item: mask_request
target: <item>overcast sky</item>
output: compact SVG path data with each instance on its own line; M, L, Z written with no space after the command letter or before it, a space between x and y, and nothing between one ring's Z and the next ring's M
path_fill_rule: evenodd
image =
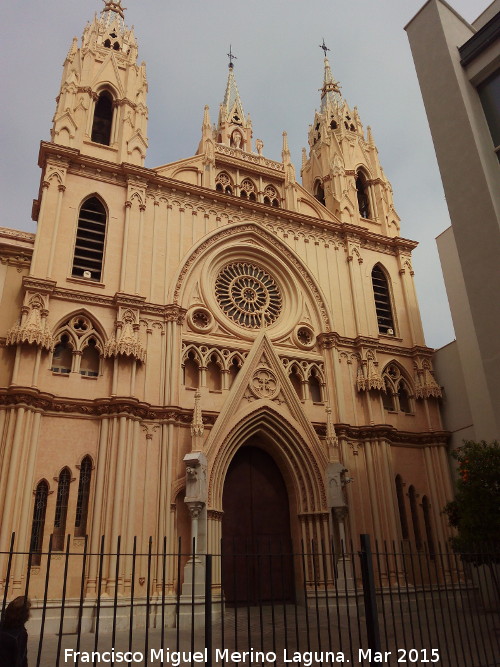
M210 105L212 122L216 121L226 82L229 44L236 55L235 73L244 108L252 117L254 137L264 140L264 155L280 161L283 129L287 131L293 160L300 174L301 147L307 145L307 131L318 105L323 71L323 53L318 47L325 38L333 71L351 108L357 104L364 127L371 125L383 168L393 186L396 209L402 220L401 235L419 242L413 262L427 345L440 347L455 338L434 238L450 224L437 164L404 26L423 4L422 0L258 0L252 2L212 0L124 0L127 25L134 25L139 44L139 59L148 63L149 148L146 167L152 167L193 155L198 144L204 104ZM30 217L32 200L37 196L40 174L37 162L39 140L48 140L63 63L73 36L80 37L86 22L103 6L100 0L27 0L12 2L3 1L0 11L1 69L1 226L36 231ZM488 5L488 0L449 0L466 20L473 21Z

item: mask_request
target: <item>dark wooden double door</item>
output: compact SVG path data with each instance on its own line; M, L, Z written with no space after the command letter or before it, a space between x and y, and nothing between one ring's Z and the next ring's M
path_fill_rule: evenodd
M239 449L229 467L224 484L222 532L222 581L226 602L232 604L256 604L283 601L292 601L294 596L293 575L293 565L288 494L283 478L278 467L270 455L257 446L245 446Z

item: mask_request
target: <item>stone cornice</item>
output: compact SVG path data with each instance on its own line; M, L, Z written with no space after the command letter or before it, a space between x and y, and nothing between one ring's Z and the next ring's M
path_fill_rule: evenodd
M447 430L419 432L401 431L390 425L384 424L370 426L366 425L360 426L355 426L339 423L335 423L335 431L339 440L354 441L358 447L363 447L365 442L384 440L392 446L423 447L432 445L447 447L449 438L451 434ZM315 423L314 428L320 437L326 437L326 425L319 423Z
M46 142L41 142L38 164L43 168L49 156L57 155L61 160L70 160L73 164L99 170L100 179L107 173L113 182L118 183L118 178L125 184L124 179L134 177L147 181L149 188L156 188L161 185L164 189L172 189L190 196L219 203L224 207L237 210L256 211L267 213L269 218L281 218L303 225L309 225L314 228L350 236L360 242L365 241L382 245L396 252L402 249L411 252L419 243L399 237L387 237L367 230L355 225L316 218L300 213L284 209L277 209L261 203L234 197L220 192L162 176L158 174L155 170L126 163L119 165L100 159L81 154L79 150L69 148ZM89 174L93 179L95 174Z
M153 420L165 423L174 423L181 426L189 427L192 421L192 409L185 409L178 406L154 406L131 397L110 397L91 400L70 398L58 396L29 387L13 386L0 389L0 407L24 407L54 415L68 415L95 418L100 418L110 416L123 416L143 420ZM203 423L208 427L212 426L218 417L217 413L203 411Z
M112 397L90 400L61 397L29 387L12 386L0 389L0 407L22 407L53 415L70 415L74 417L101 418L122 416L134 419L176 424L178 426L189 428L193 417L192 409L185 409L178 406L154 406L130 397ZM387 424L355 426L336 422L335 431L339 439L356 442L358 447L363 446L366 441L383 440L394 446L423 447L431 445L438 446L447 446L450 433L446 431L422 432L401 431ZM203 425L209 428L213 426L218 417L218 413L203 410ZM316 422L312 425L319 437L326 437L326 423Z
M34 291L43 294L51 294L53 293L57 283L49 279L38 278L33 276L28 275L23 277L23 286L25 290Z
M333 349L331 348L342 349L346 348L353 349L360 349L364 347L369 347L383 354L396 355L400 355L410 357L414 357L418 355L427 356L431 356L434 351L432 348L416 345L411 347L403 346L399 346L381 341L379 338L367 337L359 336L355 338L346 337L341 335L337 332L323 332L318 335L318 343L322 349Z

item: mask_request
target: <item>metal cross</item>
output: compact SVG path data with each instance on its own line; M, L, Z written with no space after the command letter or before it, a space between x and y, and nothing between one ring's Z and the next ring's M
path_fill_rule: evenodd
M230 44L230 49L228 54L226 55L229 57L230 63L229 67L233 67L233 63L232 61L237 58L232 52L231 46Z
M324 55L326 59L327 56L327 51L330 51L330 49L326 46L324 38L323 39L323 44L318 46L324 51Z

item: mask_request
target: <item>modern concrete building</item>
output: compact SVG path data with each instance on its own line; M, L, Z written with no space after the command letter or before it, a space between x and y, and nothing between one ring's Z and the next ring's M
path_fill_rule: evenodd
M470 25L445 0L429 0L406 27L434 143L452 224L437 240L457 340L436 353L436 367L445 390L443 401L445 425L452 433L453 446L460 446L463 439L500 439L500 115L500 0L496 0Z
M381 168L373 135L343 98L325 57L321 93L302 164L302 185L296 178L284 133L281 162L265 158L261 141L252 142L253 130L238 93L232 61L216 125L204 108L200 144L194 156L155 168L144 168L147 143L146 69L137 63L138 49L133 31L126 27L120 2L106 1L104 11L86 26L81 42L74 40L65 61L50 140L40 148L41 186L32 212L39 225L36 235L1 230L0 337L0 552L15 529L18 550L33 548L32 590L42 589L46 562L41 556L53 534L53 549L60 552L69 533L73 550L82 550L87 533L91 551L85 583L87 599L97 596L100 535L106 536L101 590L127 596L131 587L130 559L110 557L120 535L122 550L130 550L134 535L143 553L152 535L154 552L161 552L164 536L173 551L182 536L186 551L195 536L199 550L219 551L221 538L244 549L268 549L270 544L328 543L366 532L382 541L403 538L421 547L424 540L446 541L449 531L441 511L452 493L438 402L441 392L432 372L432 350L426 347L414 288L411 253L417 243L401 237L390 184ZM11 595L23 589L27 560L13 559ZM283 583L285 598L313 583L298 573ZM246 570L234 572L230 558L225 570L227 599L236 594L230 582L246 580ZM175 562L166 562L166 596L177 590ZM162 590L162 562L153 562L152 594ZM75 596L81 581L74 576L67 596ZM144 571L137 573L137 590L144 594ZM0 562L0 592L6 575L5 557ZM221 584L221 568L214 573L216 585ZM243 590L255 591L252 581Z

